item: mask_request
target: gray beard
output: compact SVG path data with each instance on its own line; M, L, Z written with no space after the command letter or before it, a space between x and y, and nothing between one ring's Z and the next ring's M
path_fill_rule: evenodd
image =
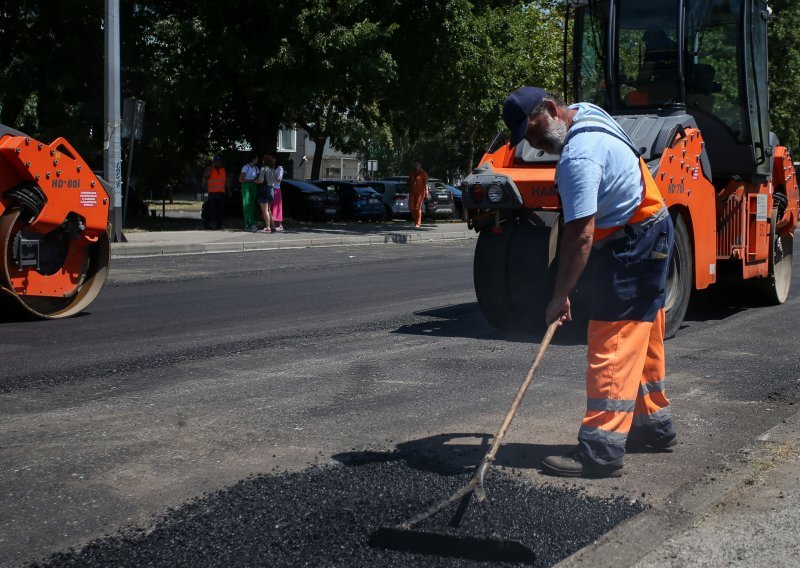
M548 127L543 139L539 143L540 149L552 154L561 155L565 144L567 132L566 124L562 121L550 118L548 122Z

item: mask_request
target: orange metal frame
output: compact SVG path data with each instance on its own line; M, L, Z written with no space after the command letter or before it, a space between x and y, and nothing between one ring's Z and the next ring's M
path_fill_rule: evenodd
M793 234L798 222L798 188L794 168L785 147L777 147L774 157L773 178L770 183L758 184L731 181L725 189L718 194L711 182L703 176L701 158L704 142L699 129L690 128L685 130L686 137L677 137L672 146L664 150L655 180L670 211L683 217L691 236L693 252L694 284L697 289L704 289L717 281L717 261L725 259L742 259L742 278L764 277L768 275L770 247L770 213L773 205L773 187L784 187L789 203L785 213L776 225L781 235ZM515 167L513 149L506 145L484 157L481 164L490 163L494 171L512 178L521 194L524 208L536 210L560 210L554 181L555 169L552 165Z
M31 268L20 269L10 265L11 286L18 295L68 297L76 290L85 271L86 249L108 230L109 197L92 170L65 139L59 138L47 146L28 137L8 135L0 139L0 216L13 204L3 195L7 190L24 183L37 184L46 195L47 201L40 213L30 224L24 227L25 231L45 235L59 228L71 212L82 218L86 228L78 239L70 243L68 256L61 270L52 275L44 275Z

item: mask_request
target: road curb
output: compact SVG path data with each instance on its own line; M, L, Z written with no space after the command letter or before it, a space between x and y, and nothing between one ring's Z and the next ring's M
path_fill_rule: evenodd
M324 247L400 244L418 244L428 242L438 242L476 239L478 235L474 231L464 230L426 234L406 233L391 233L376 235L291 238L293 239L279 240L274 238L261 241L250 241L203 243L128 243L112 244L111 259L208 254L238 253L258 251Z

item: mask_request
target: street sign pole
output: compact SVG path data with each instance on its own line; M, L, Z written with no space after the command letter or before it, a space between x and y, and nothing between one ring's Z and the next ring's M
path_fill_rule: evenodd
M129 140L128 168L123 205L122 222L122 227L126 226L129 203L131 184L131 177L134 155L135 141L141 140L142 136L145 102L134 98L126 98L124 103L122 120L121 137Z
M104 141L104 177L113 187L112 206L113 215L112 224L112 242L122 242L126 240L122 231L122 176L120 122L121 91L120 86L120 49L119 16L119 0L105 0L104 36L105 40L105 75L104 106L106 122Z
M127 179L125 187L125 195L122 218L123 228L127 220L127 216L130 194L131 175L134 155L135 139L131 137L130 143L128 161L128 168Z

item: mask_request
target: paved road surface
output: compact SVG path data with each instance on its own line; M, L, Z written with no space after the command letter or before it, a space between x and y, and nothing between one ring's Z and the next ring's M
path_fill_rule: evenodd
M476 437L458 434L493 433L529 363L539 337L507 336L491 330L478 311L471 285L472 242L278 251L115 261L110 284L86 315L65 321L4 323L0 330L0 565L21 565L131 525L148 526L154 517L207 492L224 488L252 474L291 470L406 444L429 449L445 459L474 463ZM560 331L497 460L538 484L584 487L589 496L621 495L647 503L671 522L632 522L630 531L658 528L661 534L638 534L652 546L675 533L700 496L721 494L730 480L752 464L751 451L759 436L795 415L800 391L796 294L783 307L759 308L702 305L694 309L676 338L667 342L670 388L681 442L673 454L629 455L623 479L563 482L539 475L540 459L572 445L582 413L584 349L580 332ZM642 550L619 548L622 564L630 563Z

